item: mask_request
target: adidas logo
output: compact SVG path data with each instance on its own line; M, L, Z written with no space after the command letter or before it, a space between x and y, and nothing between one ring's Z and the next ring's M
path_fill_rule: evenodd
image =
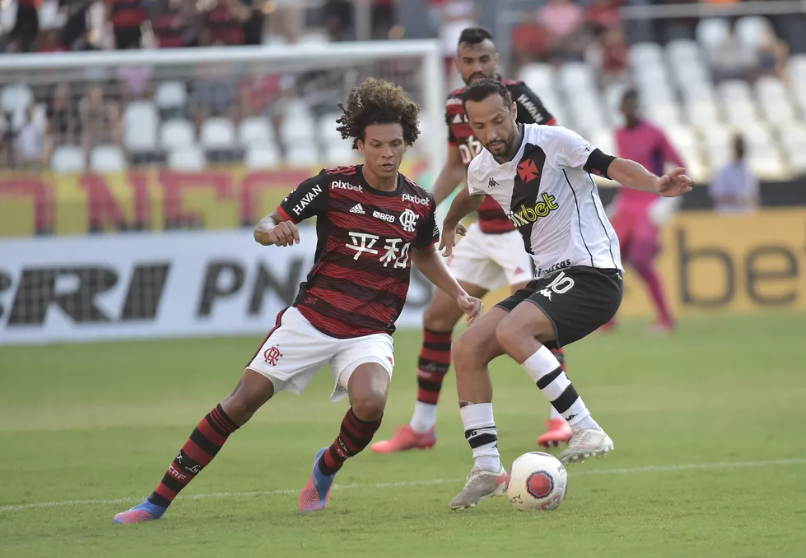
M364 216L365 212L363 208L360 203L352 207L349 212L353 214L360 214Z

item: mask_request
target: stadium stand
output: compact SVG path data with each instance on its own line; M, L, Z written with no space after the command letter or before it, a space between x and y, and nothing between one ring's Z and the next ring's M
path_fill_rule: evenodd
M618 102L626 86L638 87L646 117L664 126L686 159L693 176L703 181L729 157L730 138L737 132L747 137L752 171L764 179L785 179L806 170L802 146L806 143L806 54L788 55L770 20L760 16L700 19L689 38L675 38L666 42L636 42L627 46L615 1L604 0L570 8L567 1L553 1L528 13L521 25L550 34L548 42L514 46L516 74L538 93L560 122L605 146L612 145L612 131L619 123ZM158 75L150 68L128 68L115 78L105 74L73 76L73 80L57 84L34 80L10 82L0 76L0 127L6 168L26 167L30 162L19 154L21 132L26 125L45 138L44 156L55 170L114 169L158 163L185 169L229 162L242 162L255 169L283 163L306 166L317 159L340 161L350 154L350 146L341 142L330 100L321 91L339 87L339 77L271 74L250 75L213 67L179 76ZM50 29L62 31L62 50L108 48L126 34L114 25L114 2L60 2L49 0L39 3L40 35L25 48L36 51L50 48ZM178 18L172 29L182 29L183 45L245 42L245 34L236 32L230 3L196 2L208 8L178 9L173 2L153 2L139 43L144 46L177 45L178 37L157 36L168 18ZM83 41L66 42L66 30L75 15L86 15L87 32ZM0 20L6 29L15 29L16 2L3 2ZM344 35L340 30L314 28L303 41L315 41ZM24 49L14 32L4 35L3 46L8 53ZM552 16L570 18L567 27L547 24ZM100 37L94 44L86 41L94 33Z

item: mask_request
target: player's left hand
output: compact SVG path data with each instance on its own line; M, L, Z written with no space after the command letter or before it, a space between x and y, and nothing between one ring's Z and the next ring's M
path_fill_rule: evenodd
M461 236L466 236L466 235L468 231L467 227L461 222L459 222L456 227L456 234L460 235Z
M658 193L664 197L674 197L682 195L692 190L693 180L685 174L685 169L681 168L677 168L659 178L658 184L659 188Z
M468 317L467 320L469 325L472 324L473 320L483 313L483 305L481 300L475 297L470 296L466 294L463 294L456 298L459 306Z

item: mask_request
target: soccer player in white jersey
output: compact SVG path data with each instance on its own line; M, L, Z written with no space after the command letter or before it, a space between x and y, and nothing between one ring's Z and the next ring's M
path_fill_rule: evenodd
M467 187L454 201L444 223L441 245L450 256L459 220L476 208L487 194L494 198L519 230L537 269L537 279L489 311L453 342L452 353L456 370L461 415L466 437L473 451L474 464L464 488L450 503L452 509L470 508L486 497L503 494L507 477L498 452L488 362L505 353L518 362L555 408L570 423L574 434L561 458L565 465L613 450L613 442L596 423L550 349L576 342L606 323L616 313L622 298L622 269L618 240L607 218L590 173L608 177L627 187L668 197L678 196L691 190L692 182L681 167L659 178L636 162L606 155L577 134L566 128L516 123L515 106L501 82L486 79L472 83L463 94L463 103L474 134L485 148L469 165Z

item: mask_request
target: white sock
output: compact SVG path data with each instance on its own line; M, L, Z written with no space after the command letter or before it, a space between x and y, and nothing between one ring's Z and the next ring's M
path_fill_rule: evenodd
M547 347L542 346L536 352L525 361L521 365L527 373L550 402L558 414L568 421L572 427L581 428L577 425L582 422L586 424L592 423L598 427L590 417L590 413L587 409L582 399L577 393L557 359Z
M551 410L550 417L551 419L555 419L559 418L560 419L564 419L564 418L561 413L558 412L554 407L555 406L551 406Z
M465 431L465 436L471 446L476 468L496 472L500 471L502 467L497 446L497 429L494 422L492 404L487 402L480 404L471 404L460 408L460 412Z
M415 406L414 413L410 422L410 426L415 433L426 433L435 425L437 414L437 405L416 401Z

